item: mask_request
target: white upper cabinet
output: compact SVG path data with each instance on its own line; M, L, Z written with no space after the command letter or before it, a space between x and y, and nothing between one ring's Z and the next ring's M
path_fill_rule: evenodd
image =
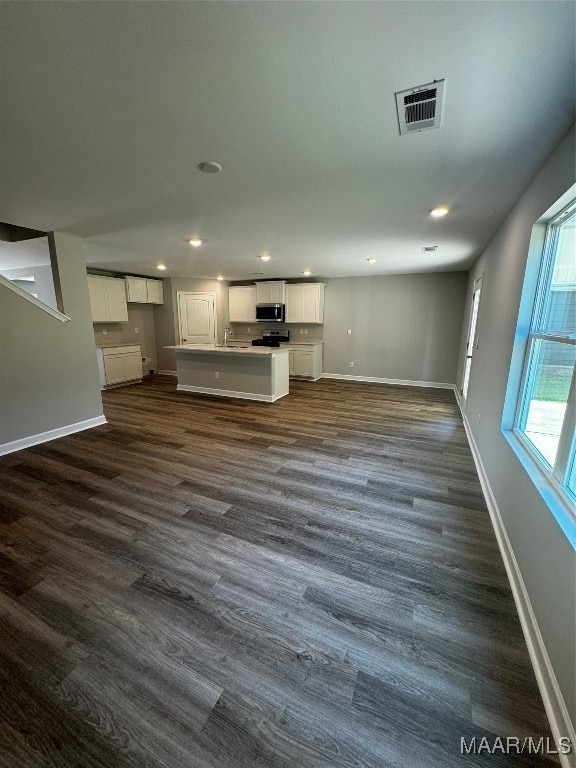
M266 282L256 282L256 303L261 304L265 303L272 304L285 304L285 281L270 281Z
M88 284L92 317L93 322L128 322L128 317L126 297L123 279L89 275Z
M137 277L125 276L126 286L126 294L128 302L143 303L147 303L148 301L147 283L146 279Z
M324 320L324 292L325 286L321 283L305 283L301 284L286 284L286 323L301 323L322 324Z
M127 305L123 281L120 279L111 278L107 283L106 291L110 320L115 320L121 322L127 322L128 318Z
M89 294L92 318L93 322L106 321L108 318L108 310L106 298L106 288L105 279L91 276L88 276L88 282Z
M257 295L257 289L255 285L249 286L234 286L229 288L229 316L230 322L256 322L256 310L255 310Z
M125 276L126 286L126 291L127 301L131 303L144 303L163 304L163 286L162 281L131 276Z
M162 281L156 280L146 280L147 288L148 303L159 304L164 304L163 291L163 285Z

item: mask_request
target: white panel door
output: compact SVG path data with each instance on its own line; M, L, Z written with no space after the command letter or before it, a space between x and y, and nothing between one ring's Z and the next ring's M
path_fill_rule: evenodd
M215 332L216 328L215 317L215 303L214 294L190 293L178 292L178 308L180 332L180 343L189 344L215 344Z

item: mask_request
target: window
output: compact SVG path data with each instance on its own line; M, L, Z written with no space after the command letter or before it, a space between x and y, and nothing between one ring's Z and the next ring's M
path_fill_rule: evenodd
M576 200L572 202L547 223L535 301L527 342L522 378L514 426L514 432L548 478L552 487L559 492L573 511L576 500L576 444L575 433L576 409Z
M42 232L0 222L0 284L16 293L50 314L62 320L63 309L58 272L58 267L54 234Z

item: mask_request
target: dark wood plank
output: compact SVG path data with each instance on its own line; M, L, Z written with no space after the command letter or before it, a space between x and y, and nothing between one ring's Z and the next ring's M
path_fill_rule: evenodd
M104 392L108 424L0 459L0 768L352 768L457 768L471 764L504 767L558 765L551 757L462 756L459 737L551 736L455 399L451 391L338 381L292 382L290 395L273 405L177 393L173 378L156 377L142 384Z

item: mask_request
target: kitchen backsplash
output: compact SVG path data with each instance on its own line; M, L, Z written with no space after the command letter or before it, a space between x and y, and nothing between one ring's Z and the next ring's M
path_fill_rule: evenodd
M305 324L301 325L290 323L291 324L279 323L230 323L233 333L232 339L236 338L244 340L262 337L264 331L271 330L278 331L282 334L289 333L291 341L295 342L298 341L304 342L309 341L323 341L323 325Z

